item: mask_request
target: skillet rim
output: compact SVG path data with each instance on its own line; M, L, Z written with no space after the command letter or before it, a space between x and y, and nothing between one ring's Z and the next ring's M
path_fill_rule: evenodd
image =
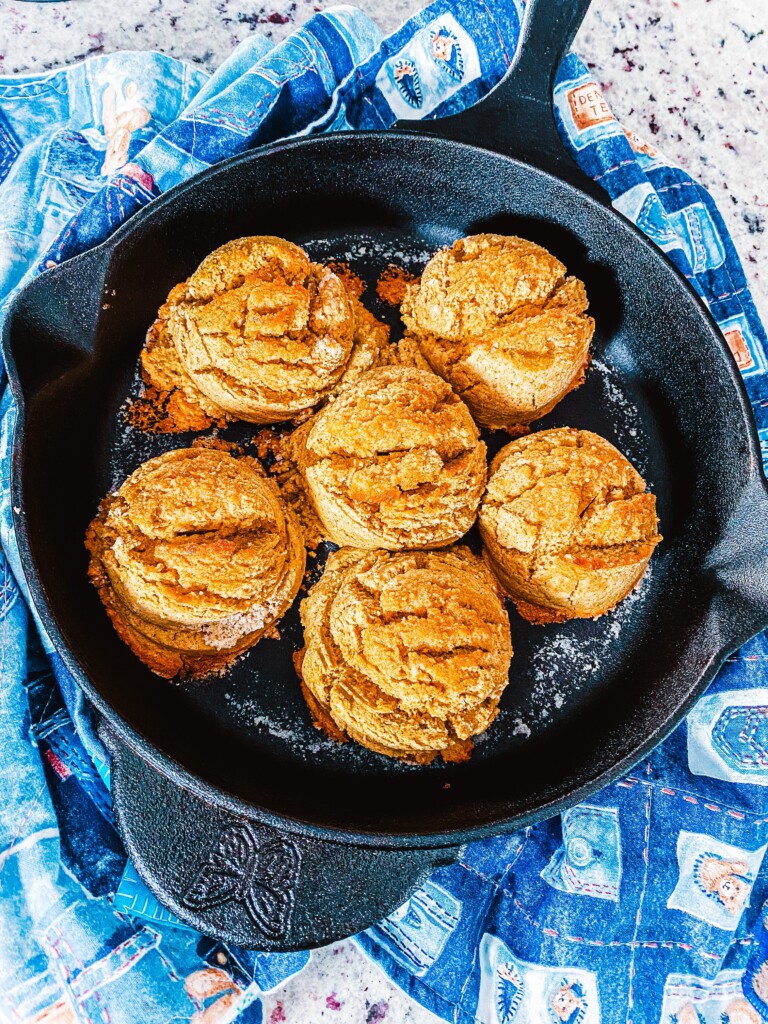
M206 801L233 813L293 833L338 843L392 849L448 847L517 829L555 815L610 784L640 761L676 728L713 679L727 655L747 640L741 637L716 645L720 631L712 631L712 650L707 649L706 667L679 705L650 734L610 768L568 793L539 804L537 810L510 816L494 817L484 823L432 832L405 832L363 831L307 821L263 808L216 786L184 767L150 742L120 716L87 675L63 639L35 564L23 510L21 482L26 435L26 403L11 350L10 333L17 309L29 284L67 271L62 269L95 258L107 271L112 252L145 222L202 181L231 173L238 167L281 151L347 145L370 139L435 146L447 146L452 153L463 151L506 162L577 194L580 203L610 215L635 237L656 260L682 282L724 356L725 369L734 388L746 434L750 463L745 469L743 490L734 496L732 518L744 493L757 483L768 494L768 482L763 471L757 429L746 387L724 338L709 309L682 272L635 224L613 207L607 194L605 203L585 193L575 185L522 160L479 146L412 131L382 129L375 131L350 131L298 137L250 150L221 161L169 189L132 215L101 243L45 271L17 293L7 310L2 336L2 350L17 411L12 440L11 495L13 522L24 577L32 604L62 661L118 739L161 775ZM729 590L716 578L702 621L713 615L717 598Z

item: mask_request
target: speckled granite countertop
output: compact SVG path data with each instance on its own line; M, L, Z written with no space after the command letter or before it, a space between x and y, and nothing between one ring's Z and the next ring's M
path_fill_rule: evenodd
M768 5L764 0L596 0L574 46L588 62L617 116L707 186L718 203L739 250L760 313L768 321ZM78 0L65 4L18 3L0 0L0 75L53 68L95 54L124 49L156 49L213 70L249 32L258 31L279 39L328 3L314 0L134 0L124 7L111 0ZM424 1024L438 1020L398 990L348 941L317 952L306 970L280 990L265 996L265 1024L380 1024ZM416 0L356 0L388 32L422 5Z
M710 188L728 224L764 321L768 319L768 188L764 171L768 164L768 4L763 0L595 0L574 47L593 69L616 116ZM124 6L109 0L79 0L64 4L23 3L0 0L0 74L52 68L95 54L124 49L156 49L213 70L249 32L259 31L279 40L318 10L331 4L323 0L135 0ZM418 0L356 0L387 31L392 31L403 19L424 5Z

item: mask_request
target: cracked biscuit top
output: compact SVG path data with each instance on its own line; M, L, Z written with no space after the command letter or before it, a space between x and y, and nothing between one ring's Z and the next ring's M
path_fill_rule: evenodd
M233 240L211 253L174 295L168 319L168 329L186 375L203 395L231 416L259 423L279 422L312 408L338 384L348 367L355 343L356 321L353 304L340 278L328 268L312 262L302 248L277 237L258 236Z
M255 459L237 458L218 450L197 448L172 451L142 464L114 493L105 498L87 533L86 545L92 557L89 573L122 637L154 670L167 675L195 667L195 658L213 665L217 651L225 661L227 654L249 645L285 612L299 588L304 568L304 550L298 525ZM176 671L162 670L175 664Z
M435 372L447 380L468 404L478 424L496 429L528 423L548 413L567 392L580 383L587 362L595 322L585 314L588 304L584 285L578 278L568 277L565 266L542 246L515 236L481 234L458 240L452 247L440 251L429 261L420 280L409 286L400 311L407 331L402 350L406 362L413 360L414 348Z
M441 551L401 552L340 550L330 555L324 573L301 606L306 646L301 669L304 692L316 723L338 739L352 738L374 751L426 764L440 753L447 760L462 760L469 756L472 736L485 730L497 714L499 698L507 683L512 652L508 618L493 577L484 564L465 547Z
M495 457L478 518L488 559L508 593L518 602L554 612L550 618L594 617L610 609L637 584L660 537L654 495L648 492L643 478L612 444L590 431L562 428L534 433L508 444Z
M300 430L303 436L298 447L298 462L313 503L327 533L333 542L364 548L402 549L446 546L463 535L473 524L486 479L485 447L466 406L443 380L426 370L391 366L378 368L365 373Z

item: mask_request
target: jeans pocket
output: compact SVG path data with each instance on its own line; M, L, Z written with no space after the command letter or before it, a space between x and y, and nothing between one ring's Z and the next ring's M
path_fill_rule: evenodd
M570 893L578 893L605 900L618 901L622 870L620 833L617 808L581 804L562 814L562 843L541 873L541 877L556 889Z
M402 906L387 918L376 925L368 932L369 937L386 950L395 961L417 977L423 977L438 958L459 921L462 905L453 895L429 878Z
M76 901L46 927L44 935L53 962L57 963L71 1001L79 1017L90 1024L136 1024L137 1010L141 1006L141 1024L170 1024L174 1021L190 1021L195 1007L186 991L183 977L178 976L159 950L162 935L150 928L136 928L114 913L105 901Z
M768 688L755 688L721 692L702 698L687 718L687 743L688 767L692 774L733 782L768 787Z

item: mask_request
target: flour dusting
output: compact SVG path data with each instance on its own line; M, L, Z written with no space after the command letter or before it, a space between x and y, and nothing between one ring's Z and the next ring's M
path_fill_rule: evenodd
M557 635L542 636L542 642L531 658L533 670L532 702L542 719L547 719L554 710L558 710L577 696L582 684L601 672L606 662L610 649L619 639L623 630L635 613L635 606L642 601L652 572L650 566L640 585L615 609L596 621L597 632L584 635L569 632L569 625L561 627L564 631Z
M631 453L631 460L640 474L644 475L648 472L647 460L644 455L638 453L638 441L646 441L641 416L636 406L627 395L621 384L617 371L599 359L593 359L589 371L597 373L602 387L606 408L610 409L619 447L625 454ZM645 448L645 443L639 447Z

